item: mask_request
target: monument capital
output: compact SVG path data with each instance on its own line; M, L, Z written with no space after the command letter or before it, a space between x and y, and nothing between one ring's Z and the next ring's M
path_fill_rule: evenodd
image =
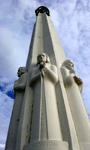
M35 11L36 16L38 16L38 13L42 13L46 12L47 15L50 16L50 13L48 8L44 6L39 6L41 7L38 7Z

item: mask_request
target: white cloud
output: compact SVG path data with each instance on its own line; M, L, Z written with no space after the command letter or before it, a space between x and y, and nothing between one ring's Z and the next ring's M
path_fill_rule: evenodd
M20 44L20 35L19 38L16 34L16 33L13 32L6 28L2 27L0 27L1 36L0 43L0 50L1 48L0 55L0 63L1 61L0 65L1 75L5 75L4 76L8 75L10 76L15 75L15 74L17 71L18 67L22 65L23 66L25 66L25 64L27 56L28 51L26 49L26 52L23 46L21 42Z
M21 20L26 21L25 17L25 15L28 15L26 17L28 18L32 18L30 19L35 20L35 9L40 6L40 3L38 1L34 0L28 1L30 0L23 1L25 0L19 0L19 3L17 9L16 7L16 11L17 19L18 17L20 21Z
M5 146L5 144L0 144L0 150L4 150Z

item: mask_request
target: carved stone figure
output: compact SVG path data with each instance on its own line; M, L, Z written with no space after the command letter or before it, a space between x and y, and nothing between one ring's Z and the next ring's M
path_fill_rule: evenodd
M30 77L30 86L32 86L34 91L33 109L32 123L31 130L31 134L30 141L48 140L61 140L62 138L60 127L58 114L57 107L56 97L55 90L55 85L58 81L58 77L57 68L55 65L51 65L50 62L49 57L47 54L43 53L41 54L39 54L37 58L37 66L31 70Z
M14 150L16 143L17 134L18 130L18 127L20 119L20 115L23 101L24 93L26 85L26 81L27 77L26 67L20 67L18 70L17 74L18 74L19 79L15 81L14 87L12 88L14 88L14 92L15 98L13 109L11 118L10 123L9 129L8 134L9 132L6 144L6 146L5 150L10 149Z
M76 76L76 73L74 69L74 65L72 61L71 60L67 60L63 62L61 67L61 71L63 79L63 80L65 87L69 103L73 119L79 142L82 149L86 149L87 145L86 143L89 143L90 137L90 135L88 131L90 131L90 125L89 121L85 108L80 92L82 91L83 82L82 81L79 77ZM86 148L85 146L86 144Z
M15 81L14 85L13 89L14 87L15 93L16 91L19 92L25 91L26 83L27 76L26 67L20 67L18 70L17 74L18 74L19 79Z
M67 88L67 87L72 85L74 82L78 85L80 92L82 92L83 84L82 80L76 76L76 73L74 69L74 65L72 61L71 60L67 60L63 62L61 70L62 72L64 83L65 87Z

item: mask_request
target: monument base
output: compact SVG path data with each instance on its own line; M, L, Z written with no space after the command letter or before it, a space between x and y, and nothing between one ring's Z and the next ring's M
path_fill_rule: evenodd
M68 142L63 141L51 140L47 141L49 140L45 140L41 141L36 141L29 143L25 145L24 146L23 150L69 150Z

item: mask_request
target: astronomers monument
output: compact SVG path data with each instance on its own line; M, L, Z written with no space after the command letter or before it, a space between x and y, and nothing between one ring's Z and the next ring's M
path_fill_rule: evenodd
M41 6L35 10L36 16L36 22L34 26L28 57L26 67L20 67L18 70L18 75L19 79L15 81L14 88L15 96L15 100L12 113L6 144L5 150L90 150L90 124L85 108L81 95L83 83L81 79L77 76L75 71L73 62L71 60L67 60L62 47L60 41L53 24L50 18L50 13L47 7Z

